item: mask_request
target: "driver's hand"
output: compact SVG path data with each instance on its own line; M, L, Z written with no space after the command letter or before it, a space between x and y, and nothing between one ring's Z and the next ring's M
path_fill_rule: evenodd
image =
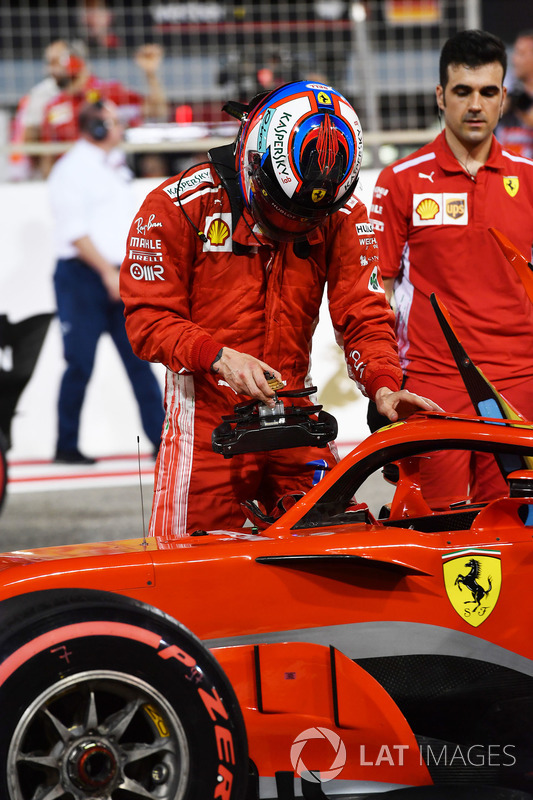
M387 387L382 387L376 392L375 399L377 411L391 422L395 422L408 416L420 410L425 411L434 411L441 412L444 410L440 406L430 399L422 397L405 389L394 391Z
M263 402L273 409L275 403L275 392L269 385L265 372L273 376L281 383L281 374L266 363L250 355L228 348L224 347L219 358L212 365L211 370L221 376L237 394L243 394Z

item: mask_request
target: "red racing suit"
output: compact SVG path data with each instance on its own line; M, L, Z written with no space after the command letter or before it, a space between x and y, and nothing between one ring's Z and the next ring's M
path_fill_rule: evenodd
M383 278L395 278L396 327L401 364L406 378L405 388L437 401L447 412L475 413L428 298L433 291L449 310L454 327L469 356L501 393L527 417L533 419L533 307L513 267L506 260L488 229L495 226L530 260L533 237L533 162L503 150L494 136L488 160L474 178L467 174L449 149L443 132L431 143L383 170L376 181L370 218L378 241ZM468 491L468 483L480 485L480 500L499 494L505 486L492 457L475 457L485 465L470 476L471 463L464 458L462 469L450 453L447 464L432 457L430 470L424 468L426 497L431 498L462 499Z
M334 464L334 455L326 449L306 448L239 455L227 460L211 450L211 434L224 414L231 414L236 403L249 399L238 395L209 368L223 345L257 357L280 372L288 390L311 385L309 373L311 343L326 282L333 325L343 342L349 373L371 398L381 385L398 390L401 379L391 311L386 301L379 272L377 248L364 205L354 197L313 234L311 243L274 243L262 237L248 213L236 214L226 190L213 166L206 163L168 180L147 196L131 228L121 271L121 293L125 304L126 326L133 349L140 358L167 365L164 430L157 463L150 533L163 542L198 529L242 526L244 518L240 503L255 498L269 511L282 494L310 489L315 468L307 464L318 457Z

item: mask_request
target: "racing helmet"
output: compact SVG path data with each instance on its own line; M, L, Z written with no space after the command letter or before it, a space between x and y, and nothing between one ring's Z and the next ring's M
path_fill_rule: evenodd
M255 221L266 235L279 242L303 239L332 213L344 205L355 189L363 155L363 139L361 126L355 110L341 94L328 85L306 81L288 83L254 99L244 111L235 150L238 179L243 198Z

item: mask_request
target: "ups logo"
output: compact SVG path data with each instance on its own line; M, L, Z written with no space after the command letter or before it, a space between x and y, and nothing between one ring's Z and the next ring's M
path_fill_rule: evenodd
M465 214L466 207L464 199L451 199L446 201L446 214L453 219L457 219L461 217Z

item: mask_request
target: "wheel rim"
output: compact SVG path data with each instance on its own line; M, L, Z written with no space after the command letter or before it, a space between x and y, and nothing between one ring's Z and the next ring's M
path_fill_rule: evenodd
M41 693L25 711L14 732L7 757L7 772L10 797L14 800L30 800L36 797L48 800L97 798L107 800L125 796L147 800L180 800L184 795L189 780L190 762L186 734L177 714L164 697L150 685L131 675L110 671L87 671L58 681Z

